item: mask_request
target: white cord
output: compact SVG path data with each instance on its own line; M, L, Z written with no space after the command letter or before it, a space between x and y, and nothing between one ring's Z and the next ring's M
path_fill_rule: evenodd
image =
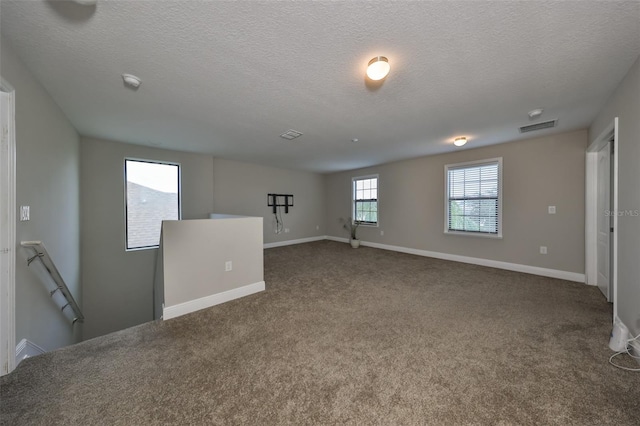
M276 212L274 215L276 221L275 226L275 233L279 235L282 231L284 227L282 216L281 208L282 207L278 206Z
M617 352L609 358L609 363L617 368L628 371L636 372L640 372L640 368L633 368L625 367L617 364L612 360L616 357L622 354L626 354L635 359L640 359L640 356L634 355L629 351L630 343L636 341L640 338L640 333L638 335L626 341L626 346L625 350Z

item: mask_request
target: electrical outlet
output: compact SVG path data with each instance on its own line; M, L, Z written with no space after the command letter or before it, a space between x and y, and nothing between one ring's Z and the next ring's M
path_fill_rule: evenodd
M540 246L540 254L546 255L547 253L547 247L545 246Z
M320 229L319 225L316 225L316 230L319 230Z
M548 206L548 214L556 214L556 206Z
M225 264L225 271L232 271L232 261L226 261Z
M285 228L284 232L287 233L291 232L290 231L290 229L289 228Z
M384 232L382 229L380 232L381 237L382 236L384 236Z
M30 219L30 206L20 206L20 221L29 221Z

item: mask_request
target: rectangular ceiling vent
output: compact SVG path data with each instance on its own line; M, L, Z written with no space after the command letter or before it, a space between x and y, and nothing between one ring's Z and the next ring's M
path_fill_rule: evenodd
M529 132L555 127L557 124L557 119L553 120L538 123L529 125L523 126L519 128L520 132L520 133L524 133Z
M292 129L289 129L289 130L279 136L281 137L288 140L292 140L297 138L303 135L303 133Z

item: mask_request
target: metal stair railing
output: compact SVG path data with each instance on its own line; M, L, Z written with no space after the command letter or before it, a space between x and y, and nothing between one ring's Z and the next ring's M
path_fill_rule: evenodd
M29 266L35 259L39 259L52 278L56 285L55 289L49 291L50 295L59 306L62 312L66 314L65 309L69 308L73 310L72 323L84 321L84 317L72 294L69 290L43 243L40 241L22 241L21 246L34 250L34 255L28 258L27 263ZM62 295L63 299L58 296Z

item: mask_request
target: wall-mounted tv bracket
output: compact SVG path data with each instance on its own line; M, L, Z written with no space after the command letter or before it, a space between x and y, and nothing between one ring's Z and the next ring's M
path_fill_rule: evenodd
M273 212L275 215L278 207L285 207L285 213L288 213L289 207L293 207L293 203L294 197L292 194L282 194L268 193L268 206L273 208Z

